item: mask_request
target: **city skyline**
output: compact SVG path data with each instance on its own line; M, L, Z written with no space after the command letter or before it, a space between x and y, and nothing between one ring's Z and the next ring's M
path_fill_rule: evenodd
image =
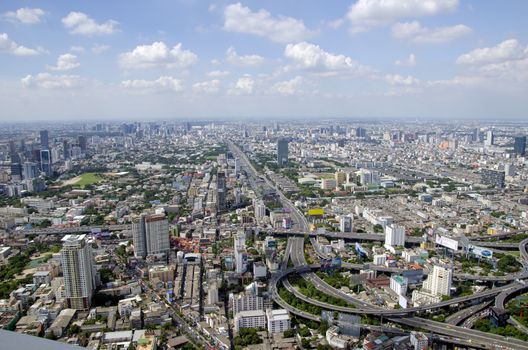
M361 0L331 3L303 2L303 9L294 2L198 2L189 0L174 2L127 3L127 11L123 11L120 3L102 6L101 2L71 4L67 2L39 2L5 3L0 5L0 63L6 67L0 79L0 102L3 106L2 121L33 120L176 119L281 118L322 118L508 119L519 120L524 117L528 59L526 25L523 18L527 4L510 0L506 5L487 1L408 1L400 8L402 2Z

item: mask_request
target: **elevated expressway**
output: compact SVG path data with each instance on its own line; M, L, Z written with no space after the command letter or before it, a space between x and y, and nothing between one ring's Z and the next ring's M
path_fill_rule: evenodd
M293 307L285 302L278 293L278 285L281 281L289 291L304 301L322 307L326 309L358 314L383 315L393 322L435 333L437 338L450 343L486 349L509 349L528 350L528 343L518 340L437 322L413 316L415 314L434 308L442 307L473 300L483 301L503 292L511 292L521 283L514 283L465 297L456 298L436 304L422 307L394 310L381 309L334 288L328 284L311 271L312 267L307 264L304 257L304 235L308 233L308 224L305 217L298 210L269 180L265 179L266 183L278 193L284 207L289 208L296 223L303 236L295 235L288 237L287 249L280 272L271 278L269 286L269 293L277 304L292 313L311 320L317 321L321 320L319 316L313 315ZM293 273L299 274L305 279L327 294L341 299L355 306L354 308L340 307L322 302L309 298L296 290L289 282L286 277ZM257 172L251 164L244 153L230 142L230 147L242 160L255 177ZM528 261L528 252L526 246L528 239L520 243L521 257L524 261ZM491 279L509 281L517 279L523 275L510 278L498 277ZM292 261L294 268L288 268L288 259ZM474 280L487 280L480 275ZM463 279L469 276L463 275Z

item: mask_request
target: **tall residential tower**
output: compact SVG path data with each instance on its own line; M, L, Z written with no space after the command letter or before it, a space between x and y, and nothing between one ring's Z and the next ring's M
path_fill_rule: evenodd
M168 221L164 214L154 214L152 215L142 214L138 223L133 224L133 237L135 256L144 258L148 255L157 254L168 254L170 249L169 234Z
M69 308L81 310L85 310L90 308L92 295L96 287L94 264L94 260L91 245L86 240L86 235L67 235L62 238L63 246L61 253L61 259L64 277L65 295Z

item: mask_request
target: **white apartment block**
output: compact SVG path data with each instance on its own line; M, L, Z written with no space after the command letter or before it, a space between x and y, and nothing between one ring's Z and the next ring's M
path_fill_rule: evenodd
M259 296L243 293L239 293L241 294L233 295L232 299L233 309L233 313L236 314L245 311L263 310L264 308L263 298Z
M390 224L385 227L385 246L389 246L393 247L400 246L404 246L405 242L405 227L393 224Z
M243 311L236 313L234 317L235 329L238 333L242 328L266 328L266 318L265 314L263 310L252 310L250 311Z
M423 283L423 289L429 292L433 295L437 296L441 296L445 295L449 296L452 283L452 276L453 272L450 268L437 265L435 265L432 272Z
M290 317L286 309L280 309L276 310L268 309L266 313L267 315L267 327L269 333L280 333L290 329Z

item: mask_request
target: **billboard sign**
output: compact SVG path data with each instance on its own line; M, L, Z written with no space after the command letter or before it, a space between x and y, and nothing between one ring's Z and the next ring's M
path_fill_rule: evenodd
M311 216L323 216L324 214L324 209L320 208L316 209L312 209L308 210L308 215Z
M342 261L340 257L335 257L337 258L333 258L331 264L332 269L340 269L342 264Z
M449 249L456 251L458 250L458 241L453 239L446 236L436 235L435 243L439 245L443 246Z
M341 268L341 264L342 264L341 258L323 258L321 259L320 260L321 270L324 271L337 270Z
M481 247L470 244L468 246L468 253L470 253L478 257L482 257L490 259L493 257L493 253L491 250Z
M367 255L366 252L361 245L357 241L355 244L355 249L357 253L361 256L365 256Z

